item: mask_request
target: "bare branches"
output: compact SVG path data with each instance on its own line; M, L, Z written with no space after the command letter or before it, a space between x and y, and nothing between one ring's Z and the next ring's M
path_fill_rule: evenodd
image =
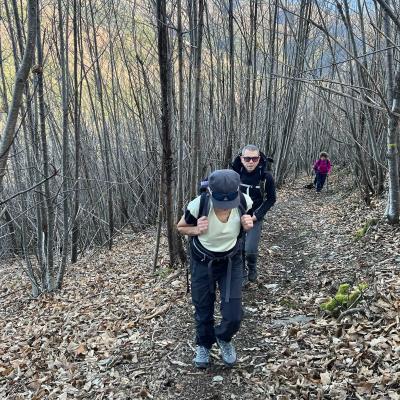
M15 198L23 194L25 194L42 185L42 184L56 176L58 174L58 170L53 166L53 174L48 177L47 177L38 183L30 187L29 188L19 192L4 200L0 201L0 206L4 205L5 204Z
M385 0L376 0L385 12L390 18L400 31L400 22L398 18L394 13L390 7L386 2Z
M36 37L37 15L38 4L36 0L28 0L28 32L27 41L24 52L23 58L15 79L13 96L7 117L7 121L2 135L0 141L0 191L1 193L3 180L6 170L6 166L10 147L14 139L15 129L21 104L24 86L29 74L30 69L33 61Z
M394 71L399 70L397 33L384 29L384 15L397 30L399 23L394 6L387 0L368 3L345 0L328 2L267 0L205 2L201 0L145 3L112 1L100 3L75 0L66 5L60 0L51 6L41 2L39 19L37 67L29 80L29 69L23 83L17 80L20 92L14 102L19 108L13 112L10 87L14 83L8 71L18 70L18 63L30 42L25 7L37 1L19 2L14 0L4 3L4 33L1 38L0 93L2 106L15 120L10 135L1 135L0 184L10 218L3 214L4 223L0 228L0 251L11 254L14 248L23 249L27 269L32 255L39 261L33 268L48 268L53 250L55 271L69 258L75 263L90 247L107 243L110 247L117 234L129 227L133 230L167 222L172 237L174 223L191 195L195 195L199 178L214 169L229 165L232 157L245 142L254 142L275 159L275 177L281 182L306 170L319 150L328 150L334 164L351 165L353 176L366 198L385 189L388 176L388 144L394 161L399 157L394 150L394 137L398 136L399 97L391 80L400 81ZM47 290L42 277L37 279L38 290ZM386 56L392 57L393 69L386 68ZM53 165L62 165L62 171L52 171ZM159 215L159 199L165 205ZM34 191L42 185L46 190Z

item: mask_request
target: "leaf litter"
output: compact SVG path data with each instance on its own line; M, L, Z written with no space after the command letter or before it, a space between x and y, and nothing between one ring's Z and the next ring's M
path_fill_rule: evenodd
M167 242L162 240L158 274L151 274L155 232L151 229L136 235L128 233L121 236L112 251L102 250L70 267L62 291L33 300L27 295L29 288L16 265L9 263L0 279L2 289L0 330L0 398L11 399L259 399L400 399L400 282L399 227L388 226L382 219L384 203L378 199L369 207L364 206L351 190L339 186L340 179L332 180L329 193L318 194L288 186L279 192L278 202L265 220L259 260L259 281L245 289L243 301L245 314L241 329L235 340L239 364L230 370L224 366L215 347L211 351L212 365L206 372L193 368L194 334L193 311L186 289L185 270L168 270ZM339 285L345 282L354 285L365 281L369 286L356 310L337 319L321 311L319 305L335 293ZM356 232L374 218L379 222L369 225L362 237ZM14 294L19 287L25 290Z

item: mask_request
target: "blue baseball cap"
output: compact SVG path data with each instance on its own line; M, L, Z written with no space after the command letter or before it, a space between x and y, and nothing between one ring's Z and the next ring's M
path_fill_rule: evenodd
M232 209L238 207L240 202L239 192L240 178L238 173L232 170L228 169L224 169L220 170L217 170L210 174L208 182L211 193L211 198L214 208L227 209Z

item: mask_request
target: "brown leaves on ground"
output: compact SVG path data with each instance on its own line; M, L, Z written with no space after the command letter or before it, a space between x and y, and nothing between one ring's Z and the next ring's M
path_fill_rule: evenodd
M250 286L244 293L245 317L235 341L239 362L231 371L223 366L216 346L212 350L212 367L206 371L198 371L192 366L194 329L193 310L186 289L185 271L171 271L165 268L167 247L164 239L161 257L163 261L155 277L151 273L155 232L122 236L112 252L103 250L70 267L63 291L34 300L28 297L29 288L16 265L3 266L1 279L0 364L0 398L11 399L276 399L400 399L400 281L399 228L390 226L381 220L384 203L376 201L372 208L364 207L352 192L339 186L340 179L330 184L331 192L318 195L305 189L288 188L279 193L278 203L266 218L260 252L258 284ZM362 312L349 313L339 321L319 311L319 304L337 291L339 283L367 282L369 286L362 300L357 306ZM371 219L379 221L367 228L361 237L355 233ZM22 286L25 291L15 293Z

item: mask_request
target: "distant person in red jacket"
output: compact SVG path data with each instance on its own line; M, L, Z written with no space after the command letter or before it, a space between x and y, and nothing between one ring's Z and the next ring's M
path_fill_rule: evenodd
M325 183L327 175L330 174L331 170L331 163L326 152L321 152L319 156L319 159L315 161L313 168L316 176L315 179L316 192L319 193L322 189Z

